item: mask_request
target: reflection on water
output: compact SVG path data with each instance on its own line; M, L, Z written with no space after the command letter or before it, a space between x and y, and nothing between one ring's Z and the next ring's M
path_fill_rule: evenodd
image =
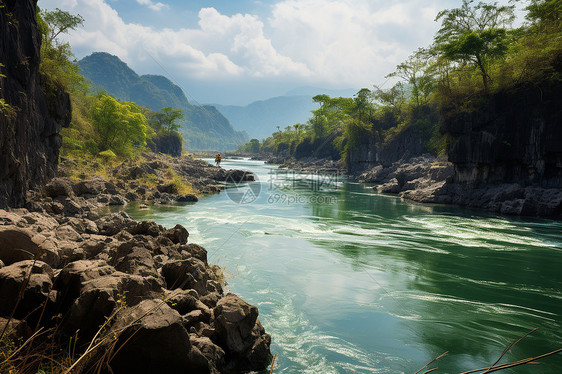
M191 241L207 246L210 260L226 267L230 274L229 288L260 308L260 319L273 338L272 350L279 355L277 373L414 373L428 361L446 351L450 354L437 365L445 373L484 367L495 361L509 343L535 327L541 329L513 348L503 361L519 359L559 348L562 341L561 319L562 313L562 223L548 220L513 219L454 207L413 204L394 197L373 194L370 188L338 178L278 172L258 161L223 161L224 168L247 168L255 172L262 186L260 195L253 204L236 204L224 193L203 198L197 204L143 209L133 206L126 208L135 218L155 220L167 226L182 224L188 228ZM534 373L558 373L562 364L562 356L547 359ZM512 373L528 373L530 368L524 367ZM270 197L285 194L285 201Z

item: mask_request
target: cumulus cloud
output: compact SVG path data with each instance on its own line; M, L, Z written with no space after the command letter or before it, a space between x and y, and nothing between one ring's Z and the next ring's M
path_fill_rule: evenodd
M126 22L107 0L40 0L40 5L49 9L59 7L83 15L86 20L83 27L66 36L78 57L97 51L105 51L117 55L139 73L158 72L154 60L162 64L178 81L189 80L216 82L223 80L236 81L243 85L249 82L268 84L294 82L294 86L305 85L316 85L328 87L368 87L375 83L379 84L389 72L418 47L429 44L437 26L433 20L438 11L443 8L442 0L399 0L392 2L380 0L280 0L270 7L270 12L267 16L243 13L226 15L211 7L198 10L198 23L186 28L166 28L150 26L150 18L143 24ZM137 2L163 14L179 10L151 0L137 0Z
M395 65L400 62L416 48L430 42L435 29L433 22L437 9L431 1L411 0L407 2L394 2L363 0L330 1L320 0L284 0L275 5L269 21L273 29L272 40L279 48L280 52L291 58L297 58L319 76L334 83L343 82L364 87L379 80L394 69Z
M163 8L169 7L167 5L160 2L154 3L150 0L137 0L137 3L148 6L148 8L155 11L159 11Z

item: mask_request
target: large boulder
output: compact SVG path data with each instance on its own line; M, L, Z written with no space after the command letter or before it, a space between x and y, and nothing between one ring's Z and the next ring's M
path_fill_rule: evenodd
M137 225L137 221L133 220L131 216L124 212L118 212L103 217L95 221L100 233L103 235L111 236L116 234L134 225Z
M234 294L229 294L219 300L213 311L216 334L216 339L220 346L224 347L228 358L230 359L229 366L232 365L241 371L258 371L265 370L269 364L271 359L270 346L271 340L270 336L266 334L258 319L258 308L247 303Z
M182 319L178 312L169 307L166 303L160 300L145 300L136 306L119 311L112 329L119 336L116 346L116 355L110 363L113 373L205 373L209 372L207 363L199 350L195 351L192 347L189 336L182 324Z
M0 269L0 316L10 316L18 304L14 314L15 318L25 318L42 306L45 302L54 301L56 295L52 293L54 273L50 266L43 262L39 261L25 260Z
M186 260L182 260L170 261L164 264L161 270L162 275L166 281L167 287L169 289L174 289L178 288L185 289L195 289L200 295L204 295L208 293L207 284L210 278L204 263L196 258L190 258Z
M45 195L53 198L61 196L64 197L69 197L74 196L74 192L72 186L72 185L68 179L60 178L55 178L44 186L44 191Z
M23 260L40 259L52 266L57 266L60 260L57 250L52 241L41 234L37 234L28 229L9 226L0 227L0 259L7 265Z

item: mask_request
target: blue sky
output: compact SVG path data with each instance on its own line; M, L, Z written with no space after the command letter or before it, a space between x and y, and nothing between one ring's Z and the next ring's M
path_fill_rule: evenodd
M182 87L192 102L242 105L280 95L296 87L311 86L329 89L370 87L386 83L385 76L417 48L429 45L439 25L433 21L439 10L460 6L460 0L215 0L39 0L39 6L46 9L60 8L83 16L86 20L83 27L62 37L70 42L77 58L81 58L93 52L102 51L117 55L139 74L158 74L166 76Z

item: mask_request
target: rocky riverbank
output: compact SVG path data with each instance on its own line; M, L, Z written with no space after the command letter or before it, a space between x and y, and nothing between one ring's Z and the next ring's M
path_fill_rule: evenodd
M405 161L394 162L390 167L377 166L359 176L358 181L375 184L374 189L380 193L392 193L416 202L450 204L487 210L503 214L550 217L560 217L562 213L562 189L556 188L546 188L535 186L525 186L515 183L490 183L472 184L455 182L455 169L452 163L441 160L429 155L425 155Z
M10 211L0 209L0 332L13 314L7 334L14 341L26 341L37 328L49 329L62 342L77 336L77 352L82 351L93 342L100 345L80 367L85 370L98 362L107 351L118 347L118 353L107 362L115 373L191 372L196 373L240 372L265 369L270 361L270 337L265 332L258 318L258 310L235 295L223 292L221 268L207 263L206 249L188 242L189 232L181 225L168 229L150 221L137 222L123 211L95 219L89 214L45 214L19 209ZM30 346L41 350L42 341L36 341Z
M88 369L105 360L115 373L191 372L196 373L221 373L264 370L270 363L270 339L258 319L258 309L224 290L221 268L207 263L206 249L188 242L189 232L180 225L167 229L151 221L137 222L124 212L104 216L98 212L101 206L126 204L132 201L161 204L198 201L196 194L179 192L175 183L167 183L171 173L199 193L217 192L225 187L221 184L229 174L236 174L239 179L253 180L253 175L243 171L225 170L188 156L180 159L145 153L141 159L128 161L105 171L106 176L71 175L79 166L67 159L61 170L66 177L54 178L42 188L29 192L26 209L0 210L0 331L8 325L6 336L15 343L24 341L40 328L51 332L62 345L57 348L63 350L71 339L77 339L77 351L84 351L93 341L97 348L80 363L78 372ZM38 339L29 344L35 350L45 349ZM154 188L147 187L147 182L154 183ZM106 354L116 350L115 356Z
M341 160L336 161L327 159L306 158L297 160L291 159L284 160L283 163L278 167L283 168L291 169L296 171L305 173L332 174L336 174L341 175L346 174L346 168Z
M130 202L137 201L145 203L168 204L176 202L197 202L198 195L218 192L225 188L224 183L229 176L238 180L251 181L255 179L251 173L240 170L226 170L190 156L176 158L154 153L144 153L137 158L127 161L106 170L102 165L92 164L87 161L76 161L64 158L60 168L59 177L52 180L41 189L28 191L26 208L32 211L53 214L76 214L93 211L101 206L116 205L124 205Z

